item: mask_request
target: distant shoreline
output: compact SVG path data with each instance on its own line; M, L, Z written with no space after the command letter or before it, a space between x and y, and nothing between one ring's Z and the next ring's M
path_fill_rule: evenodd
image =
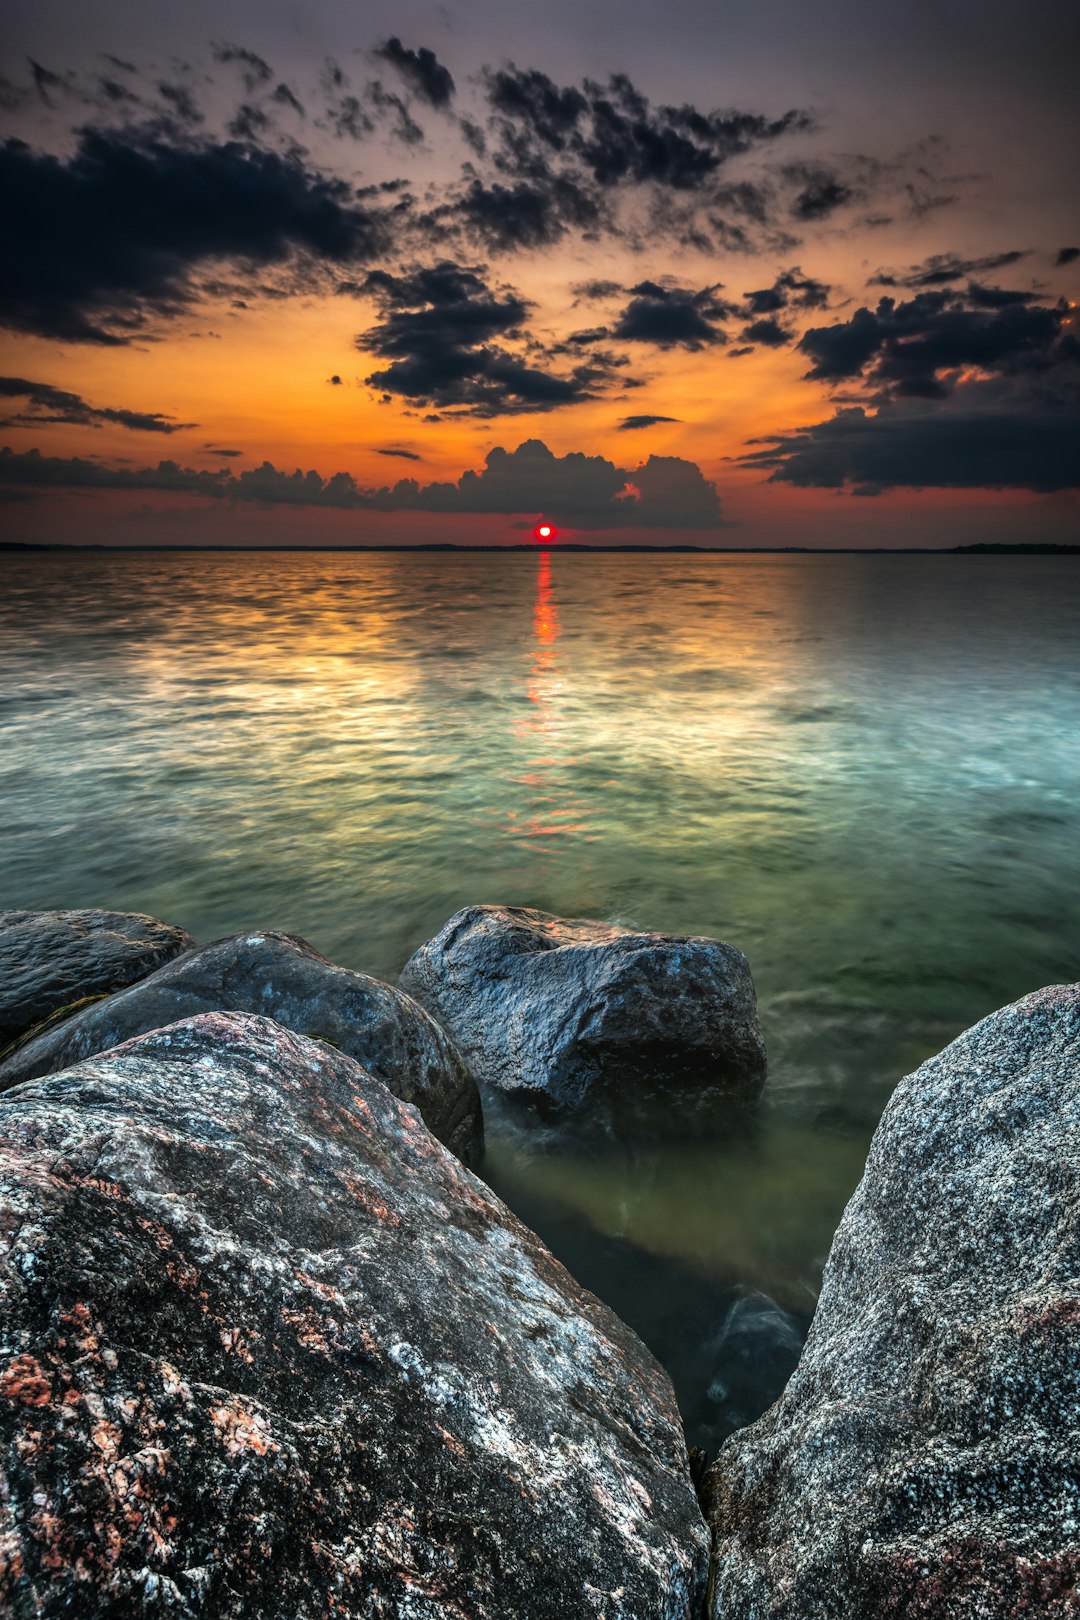
M948 547L709 547L684 544L662 545L595 545L565 541L546 546L534 542L499 545L463 545L452 543L428 543L392 545L122 545L10 542L0 541L0 554L7 552L184 552L261 553L272 552L305 553L520 553L548 551L597 554L784 555L910 555L923 556L985 555L1054 556L1080 555L1080 545L1050 544L976 544Z

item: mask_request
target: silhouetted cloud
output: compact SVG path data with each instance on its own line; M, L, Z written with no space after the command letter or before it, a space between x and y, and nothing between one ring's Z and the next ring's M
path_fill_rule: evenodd
M826 306L831 290L829 285L802 274L797 266L779 273L770 287L749 291L743 295L744 306L749 316L771 315L789 306L808 308L817 308Z
M492 290L479 267L463 267L446 261L400 275L374 270L358 285L349 284L342 290L372 295L382 307L381 319L357 338L357 347L374 353L389 363L366 378L368 386L419 404L483 417L547 410L588 398L607 370L597 361L584 362L564 375L545 370L503 345L522 340L530 305L512 289Z
M960 384L948 398L935 401L904 399L887 401L873 414L858 406L841 409L831 419L772 438L766 448L754 449L742 459L744 464L769 470L770 480L808 487L843 489L870 496L891 488L1017 488L1046 492L1080 487L1080 394L1074 377L1054 386L1034 386L1031 377L994 378Z
M967 295L944 291L923 291L904 303L884 296L873 311L862 306L846 321L805 331L797 347L813 361L807 378L835 382L859 378L888 394L936 397L949 391L945 375L964 367L977 367L985 371L1003 371L1049 365L1068 355L1058 344L1065 331L1066 309L1034 302L997 301L983 294L971 300Z
M824 165L807 163L786 164L782 172L785 179L797 189L791 207L792 214L800 221L809 222L827 218L840 207L852 200L854 193L852 186L840 178L836 171Z
M186 310L198 294L190 278L197 266L225 259L264 269L308 254L318 261L362 263L387 245L385 218L358 200L348 183L307 168L301 157L202 138L176 145L151 134L85 131L68 158L34 151L18 139L0 144L0 188L6 199L0 231L0 322L48 338L115 345L127 343L153 319Z
M575 228L588 234L600 225L604 217L601 202L584 187L565 177L554 176L532 181L519 180L509 184L499 181L485 182L473 176L452 203L438 207L427 216L427 221L436 232L463 229L494 252L506 252L524 248L534 249L551 245Z
M1029 255L1026 250L1009 250L995 254L974 258L965 258L952 252L933 255L905 271L878 270L870 280L870 285L911 288L932 288L945 286L968 277L1010 267Z
M733 158L796 130L807 130L813 125L809 114L795 109L774 120L756 113L703 112L689 105L654 107L626 75L614 74L603 85L587 79L579 86L559 86L544 73L511 65L485 76L492 115L492 140L499 167L506 173L533 179L556 164L569 165L604 187L625 184L657 184L677 190L699 189Z
M414 50L405 47L397 36L392 36L374 54L394 66L415 94L435 108L446 108L453 98L455 90L454 80L449 70L439 62L433 51L425 46Z
M0 451L0 483L22 487L49 488L130 489L138 490L155 489L187 494L221 497L231 481L227 470L198 471L182 468L175 461L163 460L156 467L139 469L113 468L81 457L46 457L35 449L18 453L5 446Z
M1080 257L1080 247L1066 247L1059 250L1055 260L1055 265L1060 267L1070 264Z
M648 343L661 348L680 347L693 350L727 342L721 324L730 313L730 307L717 297L717 286L712 286L696 291L644 281L630 289L631 299L613 329L613 336L622 340Z
M193 423L180 423L170 416L155 412L150 413L107 407L94 407L78 394L63 390L46 383L15 377L0 377L0 398L26 400L30 409L8 418L7 422L33 426L56 424L98 427L105 423L118 425L131 430L169 434L197 425Z
M618 425L618 431L630 431L648 428L657 424L680 422L681 419L663 415L647 414L625 416Z
M769 347L783 347L791 340L792 334L773 317L762 317L743 328L739 335L745 342L753 344L763 344Z
M635 469L620 468L604 458L574 452L558 457L542 441L528 440L511 452L497 447L489 453L481 472L466 471L455 483L435 483L409 491L407 480L391 494L413 510L534 515L541 512L563 526L582 529L631 528L715 528L722 520L716 487L705 479L696 464L678 458L653 456Z
M402 459L414 462L421 462L424 458L416 453L405 449L386 447L376 449L375 453L385 457Z
M363 510L527 516L542 512L564 527L588 530L621 529L714 529L723 522L717 491L694 463L677 458L651 456L636 468L621 468L604 458L575 452L558 457L540 440L527 440L511 452L498 447L489 452L481 471L465 471L458 480L421 484L406 478L391 487L364 489L345 471L324 478L314 471L286 473L267 462L233 476L228 468L203 471L164 461L149 469L111 468L81 457L44 457L36 450L19 454L6 447L0 450L0 486L10 489L107 489L133 491L156 490L241 503Z

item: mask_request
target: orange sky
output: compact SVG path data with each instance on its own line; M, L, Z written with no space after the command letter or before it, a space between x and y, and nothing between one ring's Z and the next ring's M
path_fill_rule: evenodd
M530 303L529 335L550 349L572 332L613 315L636 283L649 279L688 289L719 286L721 299L735 301L793 266L831 289L827 307L787 312L793 342L736 358L738 316L730 322L727 343L695 348L623 344L637 388L606 384L598 395L558 409L485 417L442 410L435 424L408 398L383 403L363 379L385 362L364 347L364 333L379 316L370 299L337 295L324 278L280 299L260 295L254 282L239 310L230 296L201 295L180 313L150 321L132 340L108 348L10 328L3 337L2 372L77 394L91 406L161 414L191 425L169 434L134 432L119 426L7 421L0 441L16 452L92 459L115 468L152 466L164 456L192 469L224 466L210 446L240 451L226 463L234 473L267 460L283 471L347 472L365 489L399 479L455 480L494 448L539 438L558 456L582 450L631 471L650 454L695 462L719 492L724 527L667 536L694 544L936 544L977 539L1070 539L1076 515L1073 494L1037 489L890 489L871 500L768 481L763 471L735 464L750 442L823 421L852 400L852 387L806 380L807 357L794 346L804 328L849 321L857 308L882 296L868 281L882 266L901 272L940 253L974 261L1017 246L1025 255L989 279L1045 303L1075 293L1076 263L1054 266L1067 230L1060 187L1049 173L1040 196L1018 175L979 172L980 132L967 121L948 146L901 164L903 128L883 131L878 160L899 166L860 209L816 222L781 246L743 253L694 250L660 240L570 233L551 248L455 258L483 266L492 286L511 286ZM13 539L100 538L115 529L125 543L175 543L185 533L250 544L255 534L331 544L473 537L492 543L522 538L511 514L468 516L314 510L237 511L231 503L143 492L66 490L44 495L26 490L6 505ZM396 150L383 132L365 158L364 178L396 170L432 190L458 163L430 133L416 149ZM15 133L61 153L82 112L53 91L50 101L25 99L8 119ZM832 108L829 128L783 149L791 160L818 161L842 148L843 108ZM600 311L575 297L574 286L596 276L625 290ZM902 198L914 172L950 203L906 213ZM641 431L619 431L619 420L632 412L676 418ZM459 39L458 83L476 66ZM324 165L334 157L323 131L315 143ZM206 262L199 272L236 274L234 267ZM635 530L612 538L647 540L665 537ZM416 263L416 237L401 248ZM648 63L636 70L647 92ZM28 11L22 29L35 44Z

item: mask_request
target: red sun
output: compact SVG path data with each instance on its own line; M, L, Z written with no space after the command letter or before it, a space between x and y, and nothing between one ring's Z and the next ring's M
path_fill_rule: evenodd
M547 523L541 523L534 529L534 537L538 540L547 542L555 539L556 533L555 527Z

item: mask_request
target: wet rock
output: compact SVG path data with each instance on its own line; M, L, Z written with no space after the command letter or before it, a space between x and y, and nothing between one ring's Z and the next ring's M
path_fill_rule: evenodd
M728 1440L706 1480L716 1548L711 1613L718 1620L983 1620L1076 1615L1080 1584L1080 984L1040 991L985 1019L899 1084L874 1138L864 1175L836 1234L808 1344L782 1398L758 1423Z
M476 1084L451 1041L423 1009L396 988L330 963L302 939L278 933L254 932L224 939L190 951L131 988L88 1007L14 1051L0 1067L0 1091L22 1081L55 1072L141 1034L203 1012L220 1010L263 1014L297 1032L329 1041L365 1066L400 1098L416 1105L433 1133L467 1163L476 1162L482 1149L481 1109Z
M602 1103L616 1113L682 1122L698 1101L757 1094L765 1078L765 1054L749 967L741 951L715 939L634 932L599 922L562 919L537 910L477 905L460 911L408 961L399 982L448 1029L479 1081L551 1111L574 1111Z
M0 1050L54 1012L84 998L110 993L140 979L194 945L194 939L183 929L144 915L94 910L37 911L0 910Z
M578 1620L678 1620L701 1613L708 1548L670 1382L637 1338L566 1273L532 1234L426 1130L418 1115L345 1055L258 1017L212 1013L157 1032L0 1098L0 1427L6 1493L0 1501L0 1612L22 1616L213 1616L215 1620L319 1620L328 1615L426 1620Z

